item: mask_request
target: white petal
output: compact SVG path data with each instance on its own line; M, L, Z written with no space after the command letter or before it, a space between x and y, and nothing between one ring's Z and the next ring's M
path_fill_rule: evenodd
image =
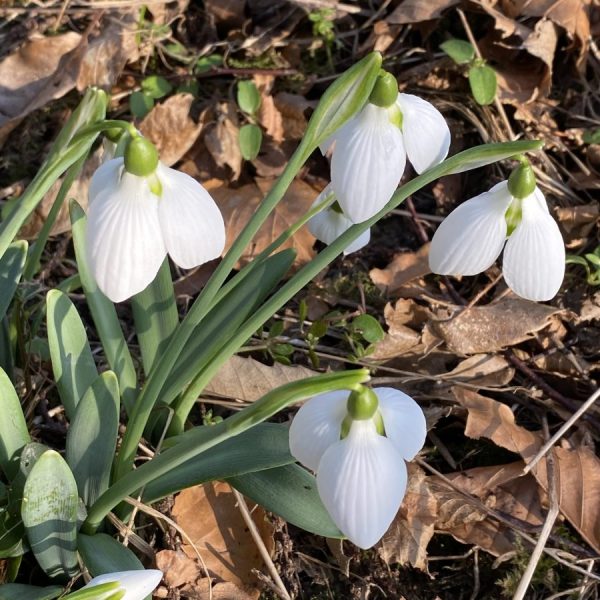
M315 396L303 405L293 419L289 433L290 452L296 459L309 469L316 471L323 454L329 447L340 439L342 421L345 417L347 400L350 392L346 390L341 390Z
M389 122L388 110L368 104L360 114L349 122L338 132L331 162L331 173L332 185L338 201L344 212L354 223L365 221L381 210L390 199L400 180L404 170L406 158L401 132L398 127Z
M110 159L100 165L91 178L88 190L88 206L91 206L97 196L106 188L113 188L115 184L114 182L118 181L123 165L123 158L117 158L115 159Z
M157 170L157 175L162 185L162 196L158 206L160 223L166 247L173 261L182 268L191 268L207 262L220 256L225 246L225 228L222 216L214 200L201 184L188 175L160 164Z
M417 172L421 173L444 160L448 154L451 138L450 130L446 121L440 112L430 103L416 96L408 94L399 94L397 101L403 115L402 131L407 155L409 160Z
M522 201L522 220L507 241L503 259L503 272L506 283L515 293L524 298L535 301L546 301L554 297L560 288L564 277L565 265L565 251L563 239L556 223L550 214L543 193L537 187L533 194Z
M370 229L368 229L361 234L350 244L346 247L344 251L344 255L348 255L355 252L359 250L365 246L370 242Z
M120 585L122 590L126 592L122 600L144 600L159 584L163 574L160 570L135 570L131 571L109 573L98 576L92 579L83 589L106 583L117 581Z
M374 388L380 404L379 409L383 418L386 435L394 445L401 456L407 461L412 460L424 445L427 432L425 416L421 408L410 396L394 388Z
M339 528L353 543L362 548L368 548L374 545L386 532L398 511L406 490L407 478L406 465L390 440L377 434L373 420L354 421L347 437L331 446L322 457L317 473L317 485L320 496L332 519Z
M492 189L466 201L450 213L437 229L432 240L429 255L429 264L432 272L440 274L463 275L474 275L484 271L491 266L499 255L505 242L507 228L505 214L512 200L505 181L495 185Z
M158 217L158 197L152 194L145 179L123 172L120 179L108 182L92 203L88 212L87 231L87 252L92 272L100 289L114 302L120 302L143 290L153 281L166 254Z

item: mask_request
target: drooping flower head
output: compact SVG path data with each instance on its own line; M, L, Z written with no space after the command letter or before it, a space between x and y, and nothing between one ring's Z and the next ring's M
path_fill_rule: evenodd
M151 570L138 570L109 573L98 576L92 579L83 589L90 588L104 584L115 582L119 585L112 590L110 594L121 593L125 595L119 596L120 600L144 600L158 585L163 575L160 570Z
M382 71L378 78L368 103L364 108L321 146L323 153L333 147L331 163L331 182L338 201L345 215L354 223L365 221L381 210L389 200L398 185L404 171L407 156L417 172L421 173L444 159L447 155L450 143L450 131L443 117L435 107L425 100L411 94L398 94L397 82L391 74Z
M526 159L522 159L521 165L515 169L507 181L500 182L488 191L466 201L453 211L442 223L435 233L430 247L429 262L431 270L435 273L449 275L474 275L488 269L496 260L504 247L503 274L507 285L518 295L529 300L540 301L550 300L559 290L563 280L565 268L565 252L563 240L557 225L550 214L544 196L538 187L531 167Z
M225 244L225 230L222 216L210 194L190 176L165 166L160 162L155 147L139 135L131 140L123 158L115 158L104 163L95 173L90 183L87 234L87 252L92 272L100 289L114 302L120 302L145 289L153 280L168 252L176 264L183 268L195 267L220 256Z
M289 437L291 454L308 468L316 472L318 492L334 523L353 543L362 548L370 548L384 535L399 509L406 490L407 480L406 460L411 460L424 444L426 433L425 419L422 410L412 398L394 388L362 389L354 392L338 391L319 395L306 402L297 413L291 425Z
M332 205L319 212L308 221L308 229L314 237L328 245L332 243L354 224L342 211L336 200ZM359 250L369 243L370 239L370 229L364 232L344 249L344 255L350 254ZM316 199L311 208L323 203L332 194L334 194L331 184L328 184Z

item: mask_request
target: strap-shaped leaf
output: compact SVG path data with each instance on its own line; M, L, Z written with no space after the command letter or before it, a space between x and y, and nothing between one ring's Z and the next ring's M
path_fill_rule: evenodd
M179 321L173 285L168 258L165 258L153 282L144 290L133 297L131 302L134 318L136 334L139 342L144 370L147 376L153 367L157 359L165 350L172 334L178 326Z
M94 577L107 573L111 573L135 570L142 570L145 568L135 554L127 547L120 543L109 535L101 533L90 536L80 533L78 536L78 549L84 563L90 574Z
M116 448L119 420L119 394L117 378L111 370L99 375L88 389L77 406L74 418L68 430L66 444L66 460L74 475L80 495L86 506L90 506L108 487L110 478L110 471Z
M66 294L58 290L51 290L47 296L47 317L48 339L54 376L68 419L73 419L76 407L83 395L98 376L97 370L83 324L75 307Z
M220 444L200 455L186 462L148 484L144 489L143 498L145 502L152 503L168 495L189 487L213 480L222 479L247 473L293 463L295 460L289 452L289 439L287 426L273 423L262 423L243 433Z
M70 214L75 252L79 273L87 302L107 360L110 367L117 375L125 409L130 414L137 395L137 378L134 364L121 328L114 305L99 289L90 271L85 252L86 218L84 211L76 201L70 201Z
M42 569L51 577L70 577L76 573L78 568L77 555L77 515L78 499L76 482L67 464L55 450L48 450L37 461L30 472L25 485L21 513L30 547Z
M12 480L19 470L19 458L22 448L31 441L19 399L10 380L4 371L0 368L0 468L4 473L8 480Z
M27 241L20 241L12 243L0 260L0 320L4 317L16 290L18 283L21 278L27 254L28 246Z
M342 534L330 518L318 494L315 476L296 464L292 464L284 466L247 474L227 479L229 483L243 494L268 510L280 516L287 521L301 528L325 537L342 538Z
M63 588L58 586L40 587L23 584L5 584L0 586L0 600L53 600L62 594Z

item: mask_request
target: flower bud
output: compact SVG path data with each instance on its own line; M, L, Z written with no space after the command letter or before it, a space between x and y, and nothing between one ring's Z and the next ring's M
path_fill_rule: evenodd
M519 166L513 170L508 180L508 189L510 193L514 198L522 199L531 195L536 187L536 179L532 168L529 162L525 157L521 157Z
M395 77L390 73L384 70L380 70L369 98L369 102L377 106L384 108L388 108L394 104L398 96L398 85Z
M373 418L378 408L379 404L378 398L374 391L362 385L358 391L353 391L348 398L347 405L347 409L348 413L353 420L365 420Z
M134 175L142 177L146 177L154 173L158 165L159 160L157 148L148 140L140 136L132 139L125 150L124 159L124 164L126 171Z

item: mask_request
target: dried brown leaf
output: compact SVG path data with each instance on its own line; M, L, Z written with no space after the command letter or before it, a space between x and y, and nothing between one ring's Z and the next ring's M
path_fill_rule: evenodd
M557 208L556 215L566 238L566 246L571 249L580 247L586 244L590 235L600 220L600 206L596 203L582 205Z
M245 226L272 185L274 181L257 179L255 184L248 184L236 189L231 188L216 180L208 181L205 185L217 202L225 220L227 239L225 250L226 252ZM319 192L301 180L296 179L291 184L283 199L269 216L240 260L240 265L245 264L264 249L284 231L299 219L311 206ZM312 259L315 254L312 248L315 239L306 228L303 228L284 244L282 248L293 247L297 252L296 265L304 264Z
M179 161L193 145L199 136L203 127L202 119L197 124L189 114L194 98L192 94L180 93L172 96L162 103L155 105L139 126L141 132L153 142L159 150L161 161L169 167Z
M307 120L305 114L306 109L312 106L312 103L308 101L305 97L298 94L293 94L286 92L280 92L274 96L275 105L282 117L283 121L284 137L288 140L297 140L303 138L307 125Z
M505 297L494 303L486 306L467 309L458 309L453 316L446 320L430 321L426 327L432 335L444 340L449 350L459 355L478 354L498 351L517 344L531 338L532 334L542 330L557 320L561 311L555 308L515 297Z
M173 517L190 539L182 542L182 550L190 559L197 560L196 550L199 552L210 575L218 581L227 582L241 588L243 592L257 599L260 594L254 569L260 570L264 565L258 549L241 515L236 498L228 484L221 482L214 482L186 489L176 497L172 513ZM257 507L253 512L253 518L268 551L272 552L274 546L272 525L267 521L264 511Z
M389 24L401 24L418 23L429 20L436 19L442 16L443 11L459 3L461 0L432 0L425 2L422 0L404 0L386 19Z
M429 244L425 244L416 252L406 252L397 254L389 265L383 269L372 269L369 273L372 280L378 288L388 294L393 294L399 291L402 286L415 279L425 276L431 272L428 264Z
M281 385L316 375L314 371L301 366L288 366L276 363L272 366L268 366L253 359L233 356L224 364L205 389L205 393L236 399L241 401L252 402Z
M156 565L164 574L164 581L170 588L179 587L188 584L193 584L202 574L201 567L197 561L189 557L181 551L163 550L156 554Z
M204 7L206 14L211 16L218 23L222 23L231 26L239 26L243 24L245 18L244 13L246 0L205 0Z
M283 141L284 137L283 117L277 107L271 92L275 78L270 75L265 75L257 74L252 77L261 97L261 101L258 113L258 120L268 135L272 138L274 142L279 143Z
M204 143L218 166L227 166L231 168L234 180L238 179L241 173L243 159L238 141L239 127L235 106L232 102L218 104L218 119L215 125L209 129L204 137Z
M512 379L514 375L514 370L503 357L495 354L477 354L467 358L459 363L455 368L443 377L454 381L459 380L466 382L472 385L478 385L484 387L506 386Z

